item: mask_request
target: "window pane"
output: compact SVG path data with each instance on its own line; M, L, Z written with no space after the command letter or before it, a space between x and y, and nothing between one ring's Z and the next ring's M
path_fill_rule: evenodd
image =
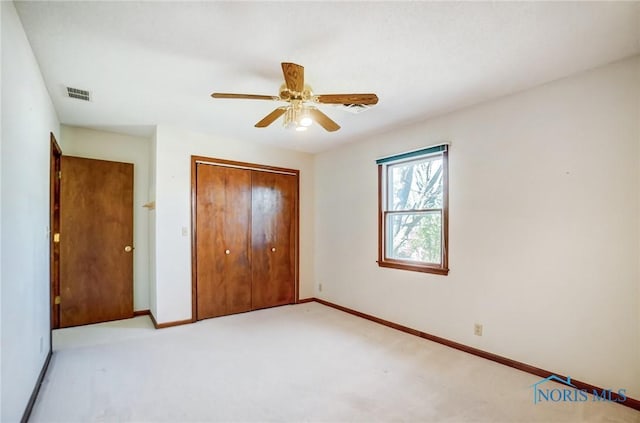
M431 212L407 214L402 214L396 213L387 215L387 258L408 260L425 262L429 263L440 264L442 256L442 226L441 211Z
M409 210L442 208L443 200L443 181L442 154L419 160L388 166L388 210Z

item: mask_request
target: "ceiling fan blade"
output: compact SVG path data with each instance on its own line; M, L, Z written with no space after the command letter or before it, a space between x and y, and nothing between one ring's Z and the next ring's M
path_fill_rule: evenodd
M247 94L243 94L221 93L213 93L210 97L221 99L242 99L265 100L276 100L274 101L280 100L280 97L276 96L261 95Z
M260 128L269 126L272 123L286 112L287 108L288 107L281 107L276 109L262 119L262 120L255 124L255 127L259 127Z
M330 132L336 131L341 127L320 110L313 108L309 108L309 112L314 120L326 130Z
M320 95L314 96L314 101L319 103L330 104L356 104L373 105L377 104L378 100L377 95L373 94L324 94Z
M298 92L302 92L304 89L304 67L294 63L282 62L282 68L286 85L290 91Z

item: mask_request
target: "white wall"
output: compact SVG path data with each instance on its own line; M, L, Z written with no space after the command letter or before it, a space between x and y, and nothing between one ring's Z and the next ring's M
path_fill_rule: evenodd
M49 161L50 153L49 132L59 135L58 120L35 59L12 2L1 2L2 112L1 197L1 254L0 258L1 290L1 372L2 380L0 422L20 421L48 352L50 339L49 274Z
M315 236L317 297L417 329L606 388L626 388L631 396L640 399L640 276L639 269L640 59L636 57L523 92L330 151L316 156L316 227ZM435 144L450 140L450 275L441 276L377 267L377 179L376 158ZM485 325L482 338L472 335L475 322Z
M148 202L149 188L150 139L145 138L70 126L61 125L61 134L64 155L130 163L134 163L134 299L134 310L149 310L149 210L142 206Z
M2 319L2 273L1 269L2 261L2 242L0 241L0 420L2 416L2 327L1 323ZM2 114L2 106L3 100L0 100L0 240L2 239L2 163L2 140L3 136L2 127L2 121L4 117ZM4 81L2 75L2 61L3 59L0 55L0 99L3 99L2 94L2 82ZM0 7L0 29L4 26L3 15L4 8ZM0 33L0 41L4 38L4 34ZM3 49L0 45L0 53Z
M157 126L156 165L156 280L157 310L155 316L159 323L191 319L191 242L190 177L191 155L195 155L283 167L300 169L300 298L310 297L313 293L313 248L314 214L313 196L314 184L313 155L233 139L226 139L189 132L167 126ZM182 228L187 228L187 236L182 236Z
M149 254L149 309L153 316L157 316L156 271L156 216L155 207L149 211L148 232ZM157 131L154 129L154 133L149 143L149 157L150 161L149 170L149 183L148 196L149 202L154 202L156 197L156 159Z
M2 256L2 243L0 242L0 419L2 416L2 327L1 323L2 317L2 274L1 270ZM3 138L2 125L3 116L2 113L2 105L3 101L0 101L0 240L2 239L2 161L2 136ZM0 99L2 99L2 81L3 83L2 74L2 58L0 55ZM2 17L4 8L0 7L0 29L4 26ZM4 34L0 34L0 40L2 40ZM2 47L0 45L0 52L2 51Z

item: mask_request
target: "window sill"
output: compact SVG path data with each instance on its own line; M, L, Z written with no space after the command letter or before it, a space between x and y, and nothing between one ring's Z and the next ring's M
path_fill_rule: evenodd
M422 265L418 265L409 263L392 261L377 261L379 267L393 268L395 269L411 271L427 273L442 275L446 276L449 272L449 268L431 267Z

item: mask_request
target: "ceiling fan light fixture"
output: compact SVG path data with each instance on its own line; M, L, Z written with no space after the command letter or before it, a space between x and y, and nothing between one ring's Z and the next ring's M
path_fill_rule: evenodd
M308 127L312 125L313 123L313 121L311 117L307 115L303 115L303 116L300 120L299 124L303 127Z
M287 129L295 129L300 126L298 123L298 113L295 106L289 106L286 111L284 115L283 126Z
M309 108L304 106L301 101L293 101L286 111L284 117L283 125L288 129L294 129L299 132L306 131L314 122L310 115Z

